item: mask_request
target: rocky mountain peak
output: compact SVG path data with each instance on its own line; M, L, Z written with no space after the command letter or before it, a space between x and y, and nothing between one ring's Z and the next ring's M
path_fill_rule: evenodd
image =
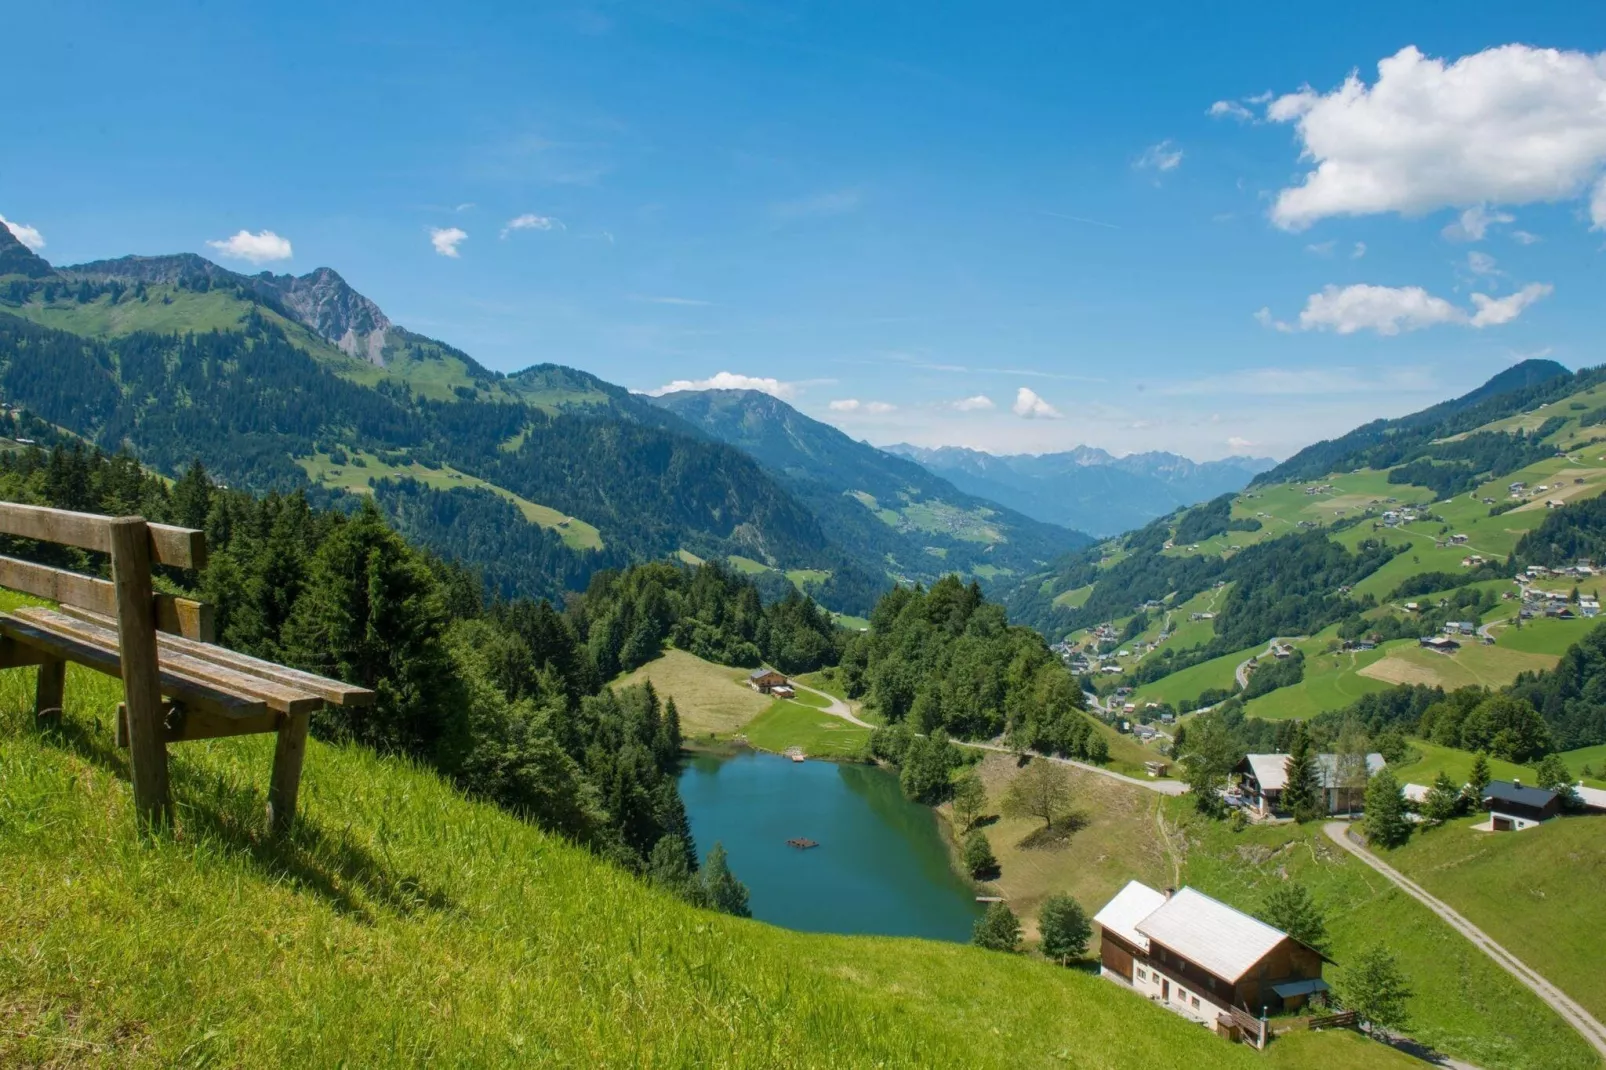
M393 325L377 304L354 289L332 268L321 267L303 276L261 274L253 280L271 287L284 307L300 322L348 354L382 365L386 335Z
M0 276L11 275L20 275L32 278L41 278L53 275L54 271L50 264L17 239L6 225L0 223Z

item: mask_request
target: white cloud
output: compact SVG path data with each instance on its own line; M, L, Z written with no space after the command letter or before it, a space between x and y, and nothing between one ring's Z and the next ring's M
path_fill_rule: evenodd
M1333 253L1336 243L1335 239L1322 242L1310 244L1306 246L1306 251L1319 256L1330 257Z
M1150 169L1163 173L1175 170L1183 160L1184 151L1175 147L1171 139L1167 139L1146 149L1133 165L1139 169Z
M1552 292L1552 285L1535 283L1500 300L1476 292L1471 297L1475 309L1471 313L1418 287L1392 287L1364 284L1341 287L1331 285L1310 296L1294 325L1274 319L1269 309L1260 309L1254 316L1263 326L1281 331L1331 331L1345 335L1369 329L1385 337L1442 324L1458 324L1478 329L1512 322L1525 308Z
M255 264L288 259L293 255L290 241L269 230L264 230L254 234L242 229L231 237L221 240L209 240L206 244L215 249L224 257L248 261Z
M43 249L46 243L40 231L33 226L12 221L0 214L0 226L5 226L17 240L32 251L36 253Z
M961 412L984 411L994 410L997 406L989 396L979 394L959 400L953 403L953 408Z
M1495 299L1479 293L1473 293L1472 298L1476 311L1468 323L1475 328L1503 325L1514 320L1530 305L1553 292L1553 285L1536 283L1525 286L1520 290L1503 298Z
M864 413L874 415L881 415L895 411L897 407L893 404L877 401L862 402L851 398L830 401L828 407L833 411L847 413Z
M685 391L718 390L751 390L766 393L783 400L788 400L796 396L799 391L799 385L767 377L755 377L722 371L709 378L697 380L675 380L658 388L645 392L651 396L659 396L670 393Z
M1515 221L1515 217L1508 213L1492 210L1488 206L1480 204L1465 209L1455 222L1443 228L1441 233L1447 238L1457 241L1480 241L1484 239L1490 226L1498 224L1508 224Z
M1366 243L1357 241L1354 245L1351 255L1351 259L1359 259L1365 256L1367 251L1367 247Z
M1606 55L1513 45L1491 48L1447 63L1409 46L1379 63L1376 83L1368 85L1353 72L1339 88L1324 94L1308 87L1271 101L1265 114L1270 121L1296 124L1304 156L1315 164L1301 184L1280 191L1270 216L1279 226L1295 231L1325 217L1393 212L1420 213L1440 208L1574 199L1599 178L1606 161ZM1606 196L1597 185L1594 225L1606 227Z
M1236 452L1248 450L1254 446L1253 442L1245 438L1238 436L1231 436L1226 440L1227 444L1232 451Z
M1542 239L1536 235L1523 230L1514 230L1510 232L1510 237L1514 240L1523 245L1531 245L1539 243Z
M1207 112L1209 116L1218 118L1229 117L1242 122L1252 121L1254 117L1252 112L1242 104L1236 101L1226 100L1218 100L1211 105Z
M1061 413L1028 387L1019 387L1012 410L1017 416L1027 419L1061 419Z
M468 235L466 231L456 227L442 228L430 228L430 240L435 251L440 255L456 259L460 256L458 245L467 239Z
M1503 273L1498 271L1496 259L1492 255L1476 250L1468 252L1467 261L1468 270L1476 275L1487 276L1495 276Z
M546 231L563 228L563 224L554 218L526 212L509 220L501 229L500 238L505 239L514 231L521 230L535 230Z

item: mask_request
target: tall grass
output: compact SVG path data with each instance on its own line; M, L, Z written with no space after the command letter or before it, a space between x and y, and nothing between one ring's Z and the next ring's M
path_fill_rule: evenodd
M108 714L119 697L116 681L70 669L67 713L59 732L38 733L28 712L33 672L0 672L0 1065L175 1066L619 1065L640 1066L1247 1066L1253 1056L1088 974L960 946L908 940L805 935L696 911L581 851L488 806L465 800L432 773L361 749L312 743L307 758L301 821L283 843L264 839L262 813L272 742L266 736L171 747L176 830L144 841L135 834L124 755L112 746Z

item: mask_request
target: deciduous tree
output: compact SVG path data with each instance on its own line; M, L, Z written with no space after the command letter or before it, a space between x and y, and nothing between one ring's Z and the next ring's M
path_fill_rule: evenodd
M1065 966L1072 959L1081 958L1085 953L1092 934L1091 924L1081 905L1071 895L1052 895L1044 901L1040 909L1038 922L1041 939L1040 949L1045 956Z
M1337 991L1341 1005L1358 1013L1369 1031L1379 1029L1398 1029L1408 1022L1407 1004L1413 993L1393 953L1380 942L1367 948L1347 967L1339 971Z
M997 902L990 904L985 914L975 924L971 943L984 948L1000 951L1013 952L1019 949L1021 930L1019 919L1006 903Z
M1043 758L1035 758L1010 781L1003 802L1004 813L1010 816L1033 817L1042 820L1047 828L1053 828L1055 821L1069 817L1074 801L1074 794L1069 776L1062 766Z

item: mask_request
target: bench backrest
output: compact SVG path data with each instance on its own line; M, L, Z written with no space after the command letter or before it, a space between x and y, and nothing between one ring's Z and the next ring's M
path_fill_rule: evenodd
M131 583L136 590L149 591L152 563L186 569L201 569L206 563L205 535L199 530L149 523L139 518L118 518L0 501L0 534L9 535L105 553L113 557L113 581L0 555L0 586L120 619L118 583ZM192 599L160 593L150 595L155 629L205 642L215 642L212 606ZM133 524L142 526L146 535L131 546L126 535Z

